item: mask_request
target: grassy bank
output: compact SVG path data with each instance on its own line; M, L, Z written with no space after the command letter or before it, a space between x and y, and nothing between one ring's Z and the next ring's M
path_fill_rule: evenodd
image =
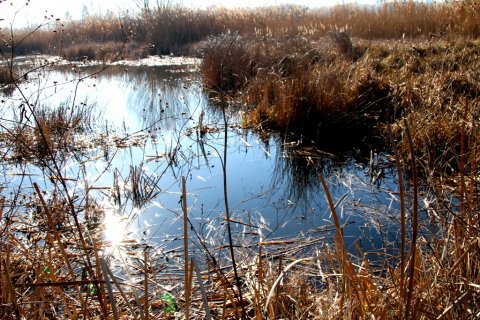
M383 257L386 269L380 270L370 265L363 253L359 253L360 261L344 253L340 225L335 239L335 253L332 266L340 278L329 286L337 296L330 295L328 289L310 295L311 318L386 318L390 319L447 318L473 319L479 316L478 303L478 278L476 258L478 254L475 232L479 224L478 207L471 200L477 198L478 151L479 81L478 51L480 47L475 19L478 10L467 3L431 6L409 2L382 6L376 12L352 7L341 7L329 12L331 20L308 20L305 13L287 14L282 20L251 32L240 30L206 42L202 71L207 87L222 98L244 105L247 109L243 124L262 130L273 129L304 134L318 140L336 141L340 144L347 140L364 139L375 134L393 147L399 174L407 179L406 186L401 179L399 192L401 209L398 225L401 235L397 253L390 257L398 262L391 265L387 256ZM436 229L435 237L425 236L430 228ZM418 216L428 215L428 222ZM460 272L460 265L469 266ZM471 263L465 260L467 256L472 257ZM290 313L287 317L299 317Z
M480 222L477 202L478 194L478 125L480 89L477 57L480 46L475 18L479 9L469 2L433 6L409 2L385 5L377 10L363 10L356 7L339 7L329 12L331 19L308 20L307 13L287 14L283 20L251 32L238 29L238 33L228 33L206 42L202 71L207 88L222 99L244 105L247 109L243 124L262 130L273 129L304 134L317 140L337 141L341 145L345 140L365 139L374 134L391 146L400 178L399 200L401 209L397 224L400 234L396 255L383 258L385 270L373 268L361 251L356 258L346 254L339 224L335 238L335 250L331 267L340 275L328 288L310 295L311 318L454 319L473 319L480 316L478 306L478 240L475 234ZM335 221L335 206L331 200L332 215ZM427 236L429 230L435 230L435 236ZM397 261L392 266L389 257ZM290 313L287 317L299 317Z
M448 42L440 40L380 41L351 40L346 34L335 34L314 42L305 42L292 39L278 43L252 40L235 39L231 42L213 43L207 48L202 70L207 85L215 91L222 87L231 93L229 97L247 106L248 110L244 123L259 128L275 128L282 131L301 132L319 140L325 137L343 139L363 137L374 134L389 138L385 130L387 124L392 124L395 133L400 134L403 128L402 119L408 118L414 136L415 150L422 159L426 157L424 165L433 164L429 169L436 170L441 163L444 169L455 170L455 153L460 154L462 120L467 122L465 139L471 142L475 134L475 120L478 115L478 98L480 93L477 54L480 44L477 40L456 39ZM403 151L408 149L403 141ZM221 65L224 56L226 62ZM224 76L220 76L222 68Z
M312 14L307 11L274 11L273 18L265 15L264 24L245 23L246 30L239 28L237 33L227 33L204 42L202 72L206 86L212 93L225 92L229 99L248 107L243 124L261 129L274 128L278 130L305 134L317 140L336 137L340 144L346 140L375 135L388 139L385 125L392 124L395 135L401 135L403 118L408 118L414 137L415 149L420 159L425 159L421 167L429 172L442 168L450 172L458 170L457 156L460 152L462 121L466 121L465 141L474 141L475 129L474 119L478 116L479 79L477 55L480 47L475 19L478 8L465 2L457 4L428 5L409 2L385 5L374 10L347 6L336 8L327 12ZM408 148L402 139L404 155ZM261 26L249 31L250 25ZM283 15L283 19L274 19Z

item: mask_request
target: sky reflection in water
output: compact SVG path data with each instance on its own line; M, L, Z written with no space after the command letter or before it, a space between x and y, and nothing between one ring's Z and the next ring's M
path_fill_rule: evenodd
M76 82L80 73L93 71L88 68L77 73L53 71L43 73L31 83L22 86L43 103L56 104L65 101L75 106L82 102L95 106L95 132L83 138L88 140L102 133L106 142L102 145L92 145L88 152L70 159L63 165L68 176L78 177L79 161L84 166L89 186L104 190L97 195L101 201L108 202L117 215L109 218L117 222L106 221L106 237L117 243L127 225L134 232L133 236L169 246L180 245L183 232L180 200L182 175L187 179L187 197L190 221L197 234L215 246L225 244L222 162L224 130L221 108L209 103L198 75L177 67L137 67L119 66L102 72L95 77ZM291 238L301 236L323 237L325 229L331 229L330 212L318 176L321 171L328 181L334 201L340 201L337 208L345 227L345 236L349 245L361 238L360 244L366 249L383 244L375 229L395 220L398 211L396 199L391 191L396 191L395 176L387 170L383 179L371 185L366 163L349 156L326 156L305 143L299 148L297 139L288 140L277 134L263 135L238 128L241 114L233 110L229 115L227 169L228 195L233 220L240 222L234 224L237 237L248 237L255 242L281 237ZM111 196L115 174L120 187L120 202L115 204ZM133 176L141 183L142 194L148 199L135 199ZM203 123L209 130L204 136L199 135L198 125L203 111L204 117ZM393 239L396 231L388 230L385 237ZM81 184L74 184L74 188L81 189ZM46 188L49 181L41 181Z

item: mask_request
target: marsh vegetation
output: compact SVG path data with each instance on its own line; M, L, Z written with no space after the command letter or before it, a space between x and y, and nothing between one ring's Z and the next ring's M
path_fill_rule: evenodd
M243 10L195 10L169 5L144 6L138 12L86 17L81 21L62 21L52 17L33 29L2 28L0 51L0 170L0 318L5 319L99 319L204 318L233 319L475 319L480 317L478 161L480 6L470 1L429 4L396 0L372 8L348 5L316 10L293 6Z

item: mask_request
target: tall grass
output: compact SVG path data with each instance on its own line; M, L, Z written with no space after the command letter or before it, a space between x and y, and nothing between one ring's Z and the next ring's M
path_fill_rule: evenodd
M302 133L318 138L329 132L349 136L355 131L365 136L378 121L393 121L401 115L403 107L399 102L400 98L389 80L372 72L367 59L362 60L366 49L362 47L354 47L345 33L334 33L316 42L310 42L300 38L270 39L266 41L253 38L240 40L228 51L228 61L224 68L224 74L220 79L218 60L225 51L226 43L223 37L210 42L204 48L205 56L202 66L202 72L206 87L214 91L219 89L221 83L224 91L229 91L234 99L250 107L252 109L245 118L247 124L257 127L274 127L281 130L296 131L301 127Z
M43 106L33 109L33 113L29 117L35 117L36 121L32 124L26 123L19 119L13 126L1 127L6 131L1 134L5 142L10 143L11 152L7 158L11 160L22 161L41 161L39 164L54 160L60 163L71 155L72 150L81 147L76 141L77 134L86 133L91 129L92 123L92 107L83 103L72 111L68 102L55 107Z
M128 37L131 55L126 58L135 58L148 54L192 54L196 52L195 44L210 37L242 29L244 35L254 35L260 39L272 38L279 39L284 36L292 39L296 37L312 40L317 40L333 31L346 31L352 37L367 39L385 39L427 37L447 38L460 35L473 38L479 35L480 25L477 18L478 4L468 1L441 3L425 3L413 1L384 2L381 6L362 6L350 4L324 9L309 9L302 7L276 7L256 9L238 9L232 10L217 8L207 10L191 9L178 5L166 6L162 5L148 7L136 13L109 14L104 16L93 15L85 17L79 21L50 21L34 32L36 36L29 36L33 30L15 30L13 42L16 54L41 53L60 54L72 60L83 56L94 57L99 45L123 43ZM10 35L6 33L1 37L6 41L1 48L5 51L9 51Z
M353 139L374 134L386 138L385 124L395 123L394 132L401 135L402 127L397 121L406 116L411 124L412 133L416 138L413 143L422 163L418 170L424 172L453 172L458 170L458 155L460 151L462 121L466 122L465 133L467 142L474 138L474 119L480 111L478 105L480 89L477 83L479 64L475 58L480 47L478 40L470 40L459 37L449 42L437 39L408 41L367 41L353 38L354 60L350 59L336 42L328 36L315 42L293 39L282 41L276 38L261 41L255 38L240 39L228 53L228 62L221 77L218 60L227 48L223 37L206 44L202 70L207 88L212 91L219 90L222 79L223 90L229 91L231 99L246 105L249 110L245 117L245 123L257 128L276 128L284 131L299 132L317 139L327 136L337 137L339 142L343 136ZM464 116L464 101L469 103L468 113ZM409 153L405 139L402 149L405 155Z

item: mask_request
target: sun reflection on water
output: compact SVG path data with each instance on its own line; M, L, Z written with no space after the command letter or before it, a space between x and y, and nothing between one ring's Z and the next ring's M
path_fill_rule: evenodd
M104 226L104 230L103 235L104 239L109 245L111 249L117 248L127 237L129 233L127 220L116 212L112 210L105 211Z

